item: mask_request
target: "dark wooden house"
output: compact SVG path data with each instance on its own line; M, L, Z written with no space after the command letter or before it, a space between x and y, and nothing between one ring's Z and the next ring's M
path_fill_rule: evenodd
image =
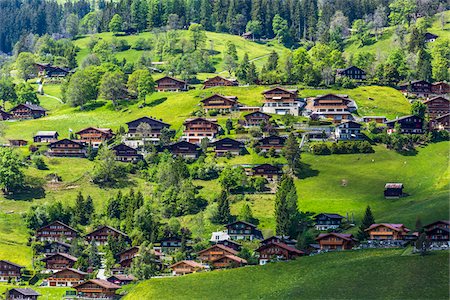
M265 113L259 111L255 111L245 115L244 118L244 123L243 121L244 126L249 127L260 126L263 124L268 124L271 117L271 116Z
M332 213L320 213L314 217L315 221L315 229L325 231L331 229L338 229L341 224L343 218L344 220L344 217L338 214Z
M433 42L440 36L433 34L429 32L426 32L424 35L424 40L426 43Z
M280 136L270 135L272 136L265 137L261 139L257 142L257 147L261 149L261 151L268 151L273 148L277 153L282 151L285 145L286 141L286 137Z
M353 100L350 99L345 95L326 94L308 100L306 107L306 111L310 113L312 117L323 118L331 120L333 123L338 124L344 121L349 120L353 120L352 111L356 108Z
M101 298L102 300L109 299L114 299L118 298L116 295L116 291L122 287L106 280L98 279L92 279L75 286L74 287L77 293L78 298L83 299L90 299Z
M361 124L354 121L346 121L336 125L335 130L335 136L336 140L360 140L364 138L364 136L361 132L362 128Z
M336 76L339 77L346 77L355 80L359 81L367 79L366 78L366 72L363 70L355 66L351 66L343 69L337 69L336 72Z
M192 260L182 260L170 266L170 269L172 269L172 275L176 276L179 275L184 275L198 272L203 270L207 267L199 263Z
M204 89L218 86L236 86L238 85L238 81L234 79L227 79L223 77L219 76L215 76L215 77L207 79L204 83Z
M87 154L86 147L83 143L76 141L67 139L63 139L49 144L49 150L47 151L47 155L57 157L86 157Z
M44 258L42 260L45 264L46 269L53 270L60 270L73 267L77 260L77 258L73 256L66 253L57 253L52 255L51 255Z
M430 119L434 119L436 118L444 115L450 113L450 100L447 99L441 96L437 96L427 100L423 102L427 107L427 113Z
M274 88L267 90L263 92L264 99L263 102L264 102L262 110L264 113L268 113L284 115L288 114L298 116L300 111L300 103L298 98L297 89L287 89L280 87L274 87Z
M385 185L384 196L385 198L390 199L395 198L399 198L403 196L403 189L404 187L402 183L386 183Z
M257 176L265 178L269 181L275 181L279 179L282 175L283 174L281 168L275 165L267 164L264 164L253 167L252 170L251 175L253 176Z
M132 247L127 249L118 254L119 258L119 264L120 264L122 268L128 268L130 267L133 260L138 254L139 252L139 247L135 246Z
M162 78L155 80L156 85L156 89L159 91L186 91L188 90L188 86L187 82L173 77L167 76L162 77Z
M12 115L12 119L34 119L42 117L46 115L46 109L45 109L38 105L25 103L26 104L20 104L11 109L10 114Z
M242 247L241 244L238 243L232 240L220 240L216 242L216 244L220 244L226 247L233 249L238 252L241 251Z
M55 221L38 229L35 236L37 241L50 241L48 242L55 241L70 241L79 236L79 232L73 228L59 221Z
M332 233L324 233L319 235L316 239L320 246L320 250L327 250L325 251L334 250L346 250L351 249L354 245L356 241L352 234L348 234L331 232Z
M39 131L34 135L33 140L34 142L39 143L52 143L57 141L58 139L59 134L55 131Z
M214 150L217 156L223 156L229 153L232 155L238 155L242 154L245 150L245 146L242 142L229 138L223 138L223 139L216 141L211 144L214 148Z
M51 77L65 77L70 73L70 69L62 67L52 65L48 63L35 63L38 73L37 71L38 76Z
M171 125L166 123L161 120L149 117L143 117L127 123L128 128L128 132L127 134L128 138L137 138L149 140L158 141L161 134L161 130L164 128L169 128ZM142 123L148 124L151 130L144 132L138 130L139 125L144 124Z
M220 112L226 113L229 112L238 111L241 105L238 101L238 98L235 96L226 96L218 94L214 94L202 100L201 101L204 111L207 112L211 110L216 110Z
M41 296L39 293L34 290L30 288L12 288L7 291L6 296L6 300L37 300L39 296Z
M292 247L295 247L297 241L289 238L289 236L272 236L268 238L267 238L260 242L260 246L265 245L273 243L282 243Z
M25 268L25 267L14 263L7 260L0 260L0 282L7 282L11 280L18 281L20 280L21 276L21 270Z
M432 83L431 90L432 94L439 95L441 95L450 94L450 84L446 83L448 82L441 82L443 81L439 82Z
M107 278L107 282L108 281L114 284L121 286L132 283L132 282L138 280L131 274L115 274L117 275L113 275Z
M59 241L46 241L48 242L44 242L42 249L42 253L47 256L50 255L58 253L69 253L71 248L71 244Z
M86 278L88 274L88 273L80 271L81 270L70 268L65 268L52 274L47 280L48 286L53 287L71 287L82 283Z
M167 146L163 149L166 149L171 153L174 155L183 157L184 158L196 158L198 157L200 153L200 149L196 144L190 143L186 141L180 141Z
M104 225L99 227L85 236L85 238L90 244L93 240L98 245L103 245L107 244L108 237L111 237L115 239L121 238L125 241L129 241L129 239L128 235L117 229L107 225Z
M200 118L187 119L184 123L185 128L183 132L182 140L192 143L197 144L201 143L202 139L206 138L212 141L217 134L218 134L220 127L217 123L217 119L208 119L198 117Z
M226 225L227 233L229 236L231 240L253 240L257 239L262 240L263 238L262 232L258 229L256 225L243 221L236 221L234 222Z
M180 249L182 245L182 243L181 238L177 237L169 237L161 240L160 243L161 252L164 253L172 253Z
M432 242L443 242L448 243L450 240L450 221L448 220L439 220L424 226L424 229L428 239Z
M303 255L305 253L291 246L285 244L281 242L280 243L272 242L266 244L262 245L257 249L255 251L259 253L259 264L264 265L271 261L286 261L291 260L299 256Z
M217 258L211 261L210 264L213 268L217 269L232 268L241 267L247 265L247 261L246 260L235 255L224 255L222 256Z
M415 80L410 82L402 84L399 86L401 91L405 94L413 94L417 96L417 97L421 97L425 98L429 97L432 92L431 89L432 85L430 82L423 80Z
M388 129L388 133L390 133L394 132L396 123L400 124L401 134L422 134L424 131L423 127L424 123L423 119L417 116L411 115L409 115L392 120L385 123L386 124Z
M0 121L7 120L11 119L12 118L12 114L9 113L1 109L0 110Z
M25 146L29 143L25 140L19 139L9 139L8 142L9 142L9 146L14 147L20 147Z
M79 141L86 144L91 144L93 148L98 148L102 143L107 141L111 139L114 135L113 131L109 128L103 128L89 127L76 132L76 133L79 137Z
M236 255L239 253L233 249L220 244L216 244L206 249L202 250L197 253L197 256L200 261L208 263L213 261L218 258L222 257L225 255Z
M450 132L450 113L447 113L447 114L437 117L429 122L429 125L430 129L437 130L446 130Z
M126 162L134 162L132 163L139 161L143 159L143 155L139 154L137 150L126 145L122 143L113 147L112 150L114 151L116 158L117 161Z

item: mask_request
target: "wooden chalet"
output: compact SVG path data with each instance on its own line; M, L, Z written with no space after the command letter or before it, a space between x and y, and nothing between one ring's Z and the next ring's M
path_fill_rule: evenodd
M262 177L268 180L269 181L276 181L281 177L283 173L280 167L276 166L277 165L265 164L261 164L263 165L259 165L252 168L251 173L252 176L257 176Z
M10 114L12 115L12 119L35 119L40 118L46 115L47 110L38 105L25 103L26 104L20 104L11 109Z
M10 288L6 293L6 300L36 300L42 295L30 288Z
M7 282L11 280L18 281L20 280L21 276L21 270L26 268L25 267L14 263L7 260L0 260L0 282Z
M431 90L432 94L439 95L441 95L450 94L450 84L449 84L445 82L434 82L436 83L432 83Z
M164 148L174 155L183 157L184 158L194 158L194 159L198 157L200 153L200 148L195 144L185 141L181 141L172 144L165 147Z
M116 274L107 278L107 281L120 286L126 285L131 283L137 280L132 274Z
M214 150L217 156L223 156L229 153L233 155L241 155L245 151L245 147L244 143L241 142L230 138L224 138L216 141L211 144L214 148Z
M291 246L285 244L283 243L272 242L262 245L258 249L254 250L259 253L259 264L264 265L271 261L281 261L279 260L285 261L294 259L299 256L304 255L305 253Z
M289 236L272 236L270 237L265 239L260 242L260 245L267 245L273 243L282 243L295 248L297 241L289 238Z
M450 132L450 113L447 113L447 114L437 117L434 119L430 121L429 125L431 130L446 130Z
M130 240L129 239L128 235L117 229L107 225L104 225L99 227L85 236L85 239L90 243L94 240L97 245L103 245L107 244L108 237L110 236L113 238L117 239L121 237L126 241Z
M39 143L52 143L57 141L58 139L59 133L58 135L57 131L39 131L34 135L33 140L34 142Z
M86 144L91 144L93 148L98 148L102 143L107 141L113 137L114 135L113 131L109 128L103 128L89 127L76 132L76 133L79 137L79 141Z
M162 77L162 78L155 80L156 86L156 90L159 91L186 91L188 90L188 86L187 82L173 77L167 76Z
M392 199L399 198L403 196L403 189L404 187L402 183L387 183L385 184L384 197L387 199Z
M268 124L271 117L271 116L265 113L259 111L255 111L245 115L244 118L244 123L243 121L244 126L249 127L261 126L263 124Z
M134 246L132 247L127 249L118 254L119 259L119 263L122 268L127 268L131 267L131 264L134 258L138 255L139 251L139 247L138 246Z
M69 254L65 253L56 253L41 259L45 264L46 269L53 270L60 270L73 267L77 260L77 258Z
M35 234L36 240L43 242L44 240L49 242L54 241L70 241L79 236L79 232L73 228L59 221L55 221L38 229Z
M423 119L417 116L411 115L409 115L392 120L385 123L387 125L388 129L388 134L394 132L395 128L395 124L398 123L400 124L401 132L399 133L404 134L422 134L424 131L423 127L424 123Z
M359 140L364 139L364 136L361 132L362 128L361 124L351 120L349 121L344 121L341 123L336 125L335 130L335 139L338 140Z
M114 299L118 298L116 295L116 291L122 287L106 280L98 279L92 279L75 286L74 287L77 293L78 298L84 299L101 298L102 300L107 299Z
M432 242L443 242L448 243L450 240L450 221L448 220L439 220L424 226L424 229L428 239Z
M204 83L204 89L219 86L238 86L238 81L234 79L227 79L223 77L219 76L215 76L206 80Z
M361 118L361 122L367 123L374 122L380 124L386 123L387 119L385 116L364 116Z
M265 137L261 139L257 142L256 146L262 150L260 151L268 151L273 148L277 153L281 152L285 145L286 141L286 137L280 136L270 135L272 136Z
M425 43L433 42L440 36L430 33L431 32L426 32L424 35L424 39Z
M320 246L320 250L346 250L351 249L354 245L356 240L354 239L352 234L347 234L331 232L329 233L324 233L319 235L316 239Z
M49 144L49 150L47 151L47 155L55 157L86 157L87 154L86 147L83 143L76 141L67 139L63 139Z
M182 243L181 238L177 237L167 237L169 238L165 238L160 241L160 248L162 253L172 253L176 251L181 249Z
M141 160L143 160L143 155L139 154L137 150L122 143L120 144L115 146L111 149L114 151L115 155L117 161L126 162L137 162Z
M62 67L52 65L48 63L36 63L35 65L37 69L37 73L39 77L65 77L70 73L70 69Z
M239 252L242 248L241 244L238 243L232 240L220 240L215 243L218 244L219 244L232 249Z
M8 142L9 142L9 146L14 147L20 147L25 146L29 143L25 140L19 139L9 139Z
M353 120L353 117L350 111L354 111L356 108L354 101L350 99L345 95L327 94L308 100L306 108L306 111L310 113L311 117L315 117L329 119L333 121L333 123L340 123L346 120Z
M53 287L71 287L83 283L86 278L88 274L88 273L72 268L66 268L52 274L47 280L48 286Z
M336 76L339 77L345 77L349 78L353 80L361 81L366 79L366 72L363 70L355 66L351 66L343 69L337 69L336 72Z
M210 262L210 265L216 269L232 268L241 267L247 265L247 261L246 260L235 255L224 255L224 256L216 258Z
M432 85L430 82L423 80L415 80L410 82L399 85L400 90L406 95L412 94L418 96L416 97L421 97L425 98L429 97L432 93L431 89Z
M374 240L403 240L410 230L402 224L398 224L382 223L380 224L373 224L368 228L364 230L369 234L369 239Z
M0 110L0 121L7 120L11 119L12 118L12 114L9 113L1 109Z
M265 113L269 113L282 115L289 114L296 116L300 115L300 110L301 106L298 97L298 93L297 89L287 89L280 87L274 87L274 88L267 90L263 92L264 100L262 111Z
M218 258L222 257L226 255L236 255L239 253L233 249L220 244L216 244L206 249L202 250L197 253L198 259L203 262L209 263L213 261Z
M235 96L226 96L218 94L214 94L200 101L202 104L204 111L207 112L212 110L216 110L223 113L229 112L238 111L241 105L238 101L238 98Z
M427 107L427 113L430 119L434 119L436 118L444 115L450 113L450 100L447 99L441 96L437 96L423 102Z
M217 123L217 119L208 119L198 117L200 118L188 119L184 122L185 128L183 132L182 140L192 143L196 144L200 144L202 139L206 138L212 141L219 132L220 127Z
M180 275L184 275L198 272L203 270L207 268L203 265L199 263L192 260L182 260L170 266L169 268L172 269L172 274L175 276Z
M236 221L234 222L226 225L227 233L230 237L231 240L249 240L251 241L256 239L260 240L264 239L263 238L262 232L258 229L256 225L243 221Z
M57 241L50 241L44 242L44 244L42 248L42 253L47 256L58 253L69 253L71 248L71 244L70 244L56 240Z
M315 221L315 228L318 230L324 231L332 229L336 229L339 228L342 222L342 219L344 219L344 217L338 214L332 213L320 213L314 217Z
M158 142L161 134L161 130L164 128L169 128L171 125L166 123L161 120L149 117L143 117L127 123L128 129L127 137L133 139L143 139L154 142L154 143ZM149 125L150 129L146 132L139 131L139 125L144 124L144 123Z

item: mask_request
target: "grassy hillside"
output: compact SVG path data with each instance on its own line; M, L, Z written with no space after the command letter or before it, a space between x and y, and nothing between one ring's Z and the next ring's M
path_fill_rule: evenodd
M434 253L426 257L410 256L402 256L402 250L367 250L336 253L330 253L309 257L303 257L293 262L271 264L264 266L245 267L240 269L200 273L169 279L152 279L139 284L135 287L130 289L124 300L144 299L155 299L162 296L166 299L448 299L449 295L448 284L449 277L448 268L449 259L448 252Z
M348 55L355 54L361 52L371 52L378 56L387 56L390 51L394 48L398 48L399 46L398 42L395 40L394 27L389 27L385 28L383 33L375 43L362 47L358 47L358 43L355 42L351 39L349 39L345 48L345 53L348 57ZM450 39L450 11L446 11L442 13L445 17L447 21L443 29L440 20L440 14L436 15L433 22L432 27L428 29L428 32L435 34L439 36L439 38L446 39Z

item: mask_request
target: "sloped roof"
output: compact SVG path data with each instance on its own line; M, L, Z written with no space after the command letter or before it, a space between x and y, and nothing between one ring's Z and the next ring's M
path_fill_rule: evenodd
M247 261L246 260L235 255L224 255L220 257L213 260L212 262L215 262L224 258L228 258L233 260L239 263L247 264Z
M115 274L117 275L113 275L108 278L108 279L112 278L116 278L121 281L133 281L137 280L136 277L135 277L131 274Z
M38 296L42 295L30 288L12 288L10 291L14 290L15 291L19 293L24 296Z
M402 231L409 232L410 230L404 226L404 224L385 223L380 223L378 224L373 224L368 228L364 230L367 231L368 231L380 226L384 226L396 231Z
M431 223L424 226L423 227L425 228L429 227L438 223L443 223L449 225L450 225L450 221L448 220L438 220L436 221Z
M334 213L320 213L314 217L318 217L320 215L324 215L330 218L335 219L343 219L344 217L338 214Z
M171 125L162 121L151 117L145 116L140 118L139 118L132 121L126 123L129 127L129 124L133 123L138 121L145 122L145 120L153 121L159 123L160 123L164 125L170 126Z
M304 254L304 252L299 250L284 243L269 243L267 244L262 246L255 250L256 251L258 252L264 249L269 248L273 246L276 246L284 249L290 252L292 252L300 255L303 254Z
M334 232L329 232L331 233L327 233L319 234L319 236L315 239L318 240L319 240L325 237L332 235L348 241L354 240L353 235L351 234L338 233Z
M384 123L387 124L394 123L411 117L416 117L421 119L423 119L417 116L412 115L408 115L406 116L400 117L393 120L387 121Z
M104 288L111 289L118 289L122 288L120 286L110 282L106 280L98 279L92 279L79 284L74 286L74 288L77 288L82 286L87 283L93 283L98 285Z
M89 273L73 268L66 268L61 270L60 270L54 273L55 274L62 273L60 272L67 271L71 271L78 274L82 275L86 275Z
M233 249L228 247L221 244L216 244L212 246L198 252L197 252L198 254L203 253L210 250L211 249L215 248L219 248L223 250L233 254L237 254L238 253L237 251Z
M37 136L53 136L58 134L57 131L39 131L34 135Z
M111 133L111 129L109 128L102 128L92 127L89 127L85 128L75 133L78 134L79 134L87 130L92 129L108 134Z
M91 232L87 234L86 235L86 236L90 236L101 230L105 228L109 229L124 236L128 237L129 236L125 233L119 230L108 225L105 225L101 226Z
M2 262L15 266L19 268L25 268L25 266L22 266L7 260L0 260Z
M385 186L385 188L391 188L398 189L403 188L403 184L401 183L386 183Z
M228 227L237 223L241 223L245 224L254 228L258 227L257 226L251 223L244 221L238 221L240 220L233 222L226 225L224 226L227 227Z
M263 90L262 94L265 94L270 92L274 90L281 90L290 94L296 94L298 90L296 89L288 89L278 86L275 87L264 91Z
M161 78L154 81L157 83L162 80L165 79L170 79L181 83L186 84L187 82L183 80L175 78L176 77L167 76L165 76Z
M60 221L56 220L57 221L54 221L38 229L37 231L40 231L46 228L56 224L67 228L73 231L78 233L78 231L72 227L71 227L68 225Z
M444 97L440 96L436 96L434 97L429 99L423 102L425 104L432 102L435 100L440 99L445 101L450 102L450 100Z
M21 106L21 105L26 107L32 110L39 111L48 111L42 107L38 105L26 103L25 103L17 105L14 109L13 107L13 111L16 107Z
M77 258L69 254L65 253L56 253L54 254L53 254L49 256L42 259L40 260L45 261L46 261L56 256L62 256L72 261L76 262L77 260Z
M197 262L192 260L182 260L170 266L170 268L172 268L181 264L183 264L183 263L195 268L205 268L205 266L200 263Z

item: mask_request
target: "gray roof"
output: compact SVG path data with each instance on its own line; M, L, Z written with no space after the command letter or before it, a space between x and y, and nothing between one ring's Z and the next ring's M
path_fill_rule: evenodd
M58 134L57 131L39 131L34 135L37 136L53 136Z
M30 288L13 288L10 290L14 290L21 294L25 296L39 296L41 295L32 289Z

